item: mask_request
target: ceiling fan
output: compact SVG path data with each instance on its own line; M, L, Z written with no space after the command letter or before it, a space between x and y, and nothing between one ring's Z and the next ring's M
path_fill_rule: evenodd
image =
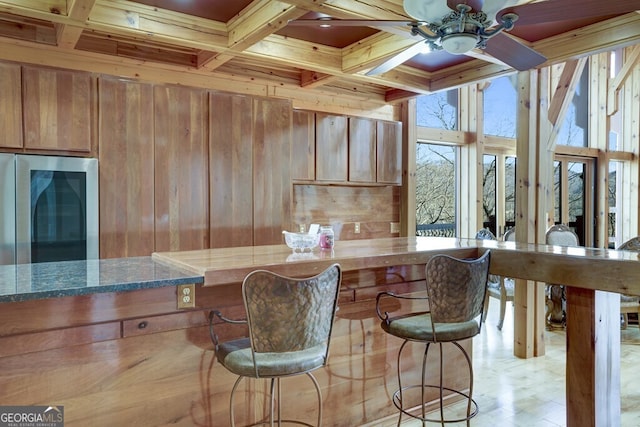
M518 5L519 0L403 0L403 6L408 16L415 19L411 21L377 20L344 20L329 18L291 20L288 25L313 25L326 27L341 26L409 26L411 34L420 37L420 41L367 72L367 76L381 74L401 64L427 48L431 50L443 50L456 55L465 54L474 49L479 49L519 71L523 71L534 68L547 60L544 56L513 38L503 34L518 25L527 25L572 19L588 18L622 14L640 9L640 0L549 0Z

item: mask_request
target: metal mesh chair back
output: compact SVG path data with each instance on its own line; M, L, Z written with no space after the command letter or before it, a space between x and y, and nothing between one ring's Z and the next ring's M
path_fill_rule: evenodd
M636 252L640 252L640 235L639 237L635 237L628 240L620 245L617 249L619 250L623 250Z
M479 240L496 240L496 238L494 234L487 228L484 228L479 230L476 234L475 238Z
M446 255L435 255L426 265L426 281L432 323L457 323L470 321L482 315L490 261L490 251L486 251L481 257L474 260L462 260Z
M243 282L243 294L252 349L256 353L274 353L300 351L321 345L326 345L327 353L333 324L341 276L341 269L337 263L323 272L313 277L301 279L288 278L266 271L260 270L250 273Z
M563 246L579 246L579 239L576 233L572 230L567 225L563 224L558 224L549 228L546 233L546 244L552 245Z
M515 227L513 227L508 230L505 233L503 237L503 241L507 241L514 242L516 241Z

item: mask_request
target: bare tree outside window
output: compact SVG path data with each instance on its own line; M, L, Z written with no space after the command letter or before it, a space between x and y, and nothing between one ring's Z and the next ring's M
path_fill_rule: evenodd
M457 90L451 90L446 92L433 94L426 96L421 96L417 98L417 125L423 127L452 130L456 130L458 127L457 119L458 113L458 94Z
M417 147L416 192L416 213L417 235L428 236L442 236L453 237L455 233L456 209L456 147L418 143Z
M496 155L485 155L483 157L483 171L482 182L483 194L482 203L483 227L490 229L493 234L497 236L496 211Z

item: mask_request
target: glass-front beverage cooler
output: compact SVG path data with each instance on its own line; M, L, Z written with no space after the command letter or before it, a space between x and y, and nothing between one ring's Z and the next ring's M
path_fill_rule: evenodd
M98 166L97 159L47 156L0 154L0 199L2 203L0 218L2 225L0 232L0 264L17 264L90 259L98 259Z

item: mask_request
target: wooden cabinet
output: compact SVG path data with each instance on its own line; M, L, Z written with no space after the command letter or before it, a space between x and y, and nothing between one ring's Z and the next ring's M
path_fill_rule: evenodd
M348 133L347 128L348 122L347 117L331 115L322 113L316 113L316 136L315 140L316 162L316 180L321 181L329 181L346 182L348 177L347 173L348 157Z
M291 113L292 109L290 101L286 100L254 98L253 103L253 125L254 129L253 160L254 245L278 244L283 242L282 230L290 229L291 217L291 197L292 193L291 184L290 162L291 132L292 122Z
M210 248L253 245L253 178L252 153L253 137L252 114L252 98L248 96L223 93L209 93L209 112L210 134L209 138L210 190Z
M400 122L377 121L377 150L377 182L402 185L402 126Z
M100 241L100 258L148 256L155 250L154 240L154 169L153 164L154 152L153 129L153 90L151 85L134 82L127 82L114 79L99 79L99 97L100 121L99 129Z
M295 180L315 180L315 114L309 111L293 110L292 121L291 164L291 178Z
M87 73L29 67L24 66L23 71L23 103L24 147L28 149L65 151L90 153L92 146L92 131L94 119L95 79Z
M292 115L291 103L285 100L267 99L221 93L210 93L210 202L211 216L210 244L212 248L283 243L281 231L290 227L291 209L291 183L290 162Z
M209 205L207 123L207 93L203 90L168 85L154 87L154 124L155 220L155 251L169 251L190 250L207 248L209 244Z
M0 147L5 148L21 148L23 145L22 132L22 113L21 76L21 70L20 65L0 63L0 129L2 129L2 135L0 135Z
M353 117L349 117L348 121L349 137L349 161L348 178L350 182L362 182L369 183L376 182L376 121L368 119Z
M315 113L316 119L315 143L316 165L315 181L325 181L363 183L369 184L373 183L401 185L402 181L402 126L400 122L375 120L365 118L336 116L320 113ZM292 169L296 171L298 179L313 179L310 175L305 178L299 178L303 172L302 160L292 160ZM302 146L295 153L296 157L301 157Z

